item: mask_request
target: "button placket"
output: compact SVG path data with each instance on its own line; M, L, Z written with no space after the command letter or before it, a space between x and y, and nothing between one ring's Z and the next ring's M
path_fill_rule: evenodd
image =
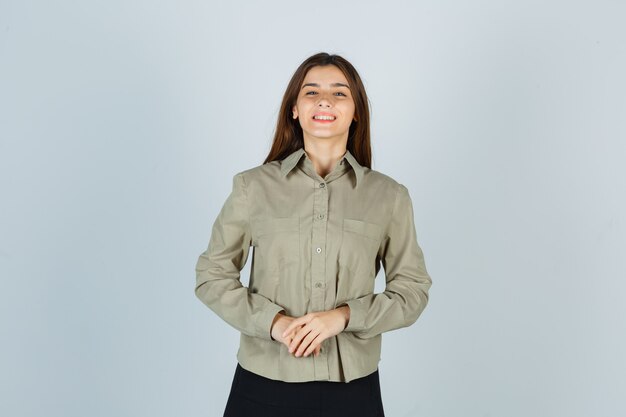
M326 259L324 251L326 244L326 214L328 203L328 194L325 182L319 182L318 187L315 191L314 196L314 219L313 226L312 239L314 251L311 268L312 280L313 285L312 302L312 308L316 311L321 311L325 310L325 290L325 275Z
M311 240L313 250L311 264L311 311L325 311L326 287L326 237L328 201L328 191L326 182L322 181L314 188L312 233ZM316 378L327 379L329 374L328 362L325 350L321 350L319 356L313 356L315 374Z

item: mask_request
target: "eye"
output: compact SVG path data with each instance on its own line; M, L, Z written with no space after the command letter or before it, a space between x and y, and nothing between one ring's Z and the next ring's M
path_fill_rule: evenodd
M317 92L313 91L309 91L304 94L306 95L313 94L317 94ZM337 94L341 94L342 96L347 97L347 95L345 93L341 92L337 92Z

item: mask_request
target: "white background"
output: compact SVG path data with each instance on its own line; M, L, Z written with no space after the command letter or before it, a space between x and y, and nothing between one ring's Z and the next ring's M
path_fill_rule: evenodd
M384 334L380 378L387 417L581 417L623 416L626 387L625 225L626 217L626 7L621 1L448 1L344 2L72 1L1 1L0 6L0 414L6 416L222 416L235 367L239 334L194 297L195 262L208 243L212 222L230 190L233 173L261 164L268 151L280 103L289 78L305 57L321 51L340 54L355 65L366 85L372 108L373 167L407 185L414 203L417 232L433 282L429 305L414 326ZM381 270L376 290L383 291ZM241 275L246 284L249 264Z

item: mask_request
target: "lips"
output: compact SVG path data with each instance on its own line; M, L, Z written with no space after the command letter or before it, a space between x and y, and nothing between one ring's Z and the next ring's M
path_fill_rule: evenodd
M319 122L331 122L335 120L336 120L336 116L334 114L326 112L317 112L319 113L315 113L312 117L313 120Z

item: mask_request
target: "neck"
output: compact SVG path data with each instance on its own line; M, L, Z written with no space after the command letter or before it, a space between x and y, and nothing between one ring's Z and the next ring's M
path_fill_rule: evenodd
M336 164L345 154L347 149L346 142L338 143L325 143L304 140L304 150L307 156L312 162L315 169L318 174L323 177L331 171Z

